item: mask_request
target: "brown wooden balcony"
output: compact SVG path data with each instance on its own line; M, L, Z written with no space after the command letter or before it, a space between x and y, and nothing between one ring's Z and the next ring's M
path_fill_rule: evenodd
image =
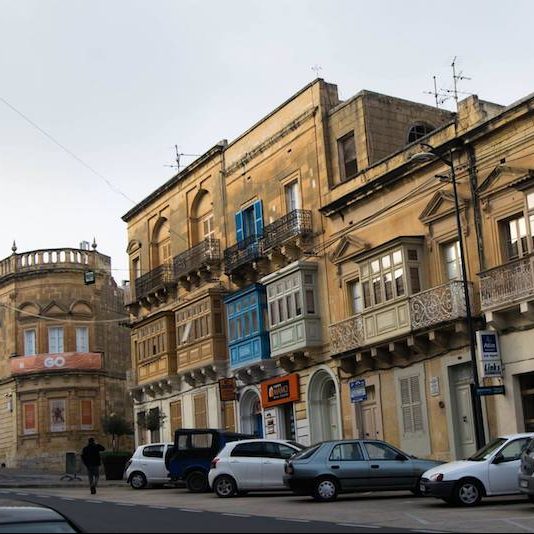
M263 231L262 249L265 254L274 249L279 249L291 243L295 243L300 238L312 235L312 215L310 210L296 209L287 214L265 227Z
M492 326L499 328L507 326L519 326L523 324L532 324L534 320L533 304L534 300L534 255L530 255L485 271L479 274L480 278L480 289L481 307L486 316L487 322Z
M411 346L419 345L422 349L429 339L435 343L446 342L434 331L424 341L415 339L414 335L431 330L438 330L444 326L450 327L453 322L466 318L466 311L463 281L455 281L416 294L402 299L398 299L378 307L369 309L361 313L329 326L332 354L337 355L353 351L371 350L375 354L384 347L390 352L408 354Z
M206 238L204 241L176 256L173 260L173 270L175 278L181 282L185 287L189 288L191 282L197 282L204 277L211 277L211 271L219 266L221 261L220 244L220 240L213 238Z
M163 264L143 275L135 280L135 297L137 301L145 299L150 299L151 296L157 295L162 292L165 293L167 289L175 284L174 278L172 270L172 265L170 264Z
M224 252L224 264L225 274L231 275L241 268L258 260L264 256L261 245L261 236L255 235L251 235L228 248Z

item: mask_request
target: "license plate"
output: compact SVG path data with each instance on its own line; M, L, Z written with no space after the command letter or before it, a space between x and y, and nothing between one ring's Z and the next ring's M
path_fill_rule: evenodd
M520 486L523 488L528 488L528 481L524 480L522 481L520 481Z
M420 490L421 492L425 492L426 490L426 486L424 484L420 484Z

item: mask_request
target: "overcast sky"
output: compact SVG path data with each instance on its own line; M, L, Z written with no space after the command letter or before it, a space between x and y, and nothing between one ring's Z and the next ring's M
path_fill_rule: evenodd
M134 205L117 191L137 202L172 176L173 147L176 143L184 154L201 154L222 138L232 139L316 77L311 67L320 64L319 76L339 86L341 98L348 98L363 88L431 104L434 97L423 93L432 88L432 75L438 75L441 87L451 87L450 62L457 55L459 68L473 80L463 82L460 89L506 105L534 91L534 40L531 36L534 7L532 0L449 1L436 3L426 1L297 0L241 1L127 0L0 0L0 96L112 183L112 187L0 101L0 257L9 256L14 238L20 251L51 247L79 246L80 241L96 238L99 250L112 256L115 279L127 279L126 228L120 217Z

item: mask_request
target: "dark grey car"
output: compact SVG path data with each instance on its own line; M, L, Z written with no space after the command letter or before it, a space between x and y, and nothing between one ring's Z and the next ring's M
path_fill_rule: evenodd
M437 461L418 459L405 453L385 442L376 440L339 440L324 442L298 453L286 462L284 484L295 493L302 495L312 495L317 501L330 501L335 499L339 493L385 490L409 490L419 495L419 481L424 472L442 463Z
M527 495L530 501L534 503L534 439L531 439L527 445L521 456L521 461L518 484L521 492Z

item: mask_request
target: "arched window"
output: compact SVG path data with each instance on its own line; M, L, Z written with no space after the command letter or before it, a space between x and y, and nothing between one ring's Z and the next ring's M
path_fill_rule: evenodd
M191 230L192 244L195 245L207 238L215 237L213 209L210 192L201 189L196 196L192 203L190 216L191 224Z
M414 142L424 137L430 133L435 130L435 127L427 123L417 123L411 127L408 136L408 143Z
M172 258L171 254L170 233L170 227L167 219L161 217L156 224L154 229L151 246L152 246L152 269L153 269L163 264L170 262Z

